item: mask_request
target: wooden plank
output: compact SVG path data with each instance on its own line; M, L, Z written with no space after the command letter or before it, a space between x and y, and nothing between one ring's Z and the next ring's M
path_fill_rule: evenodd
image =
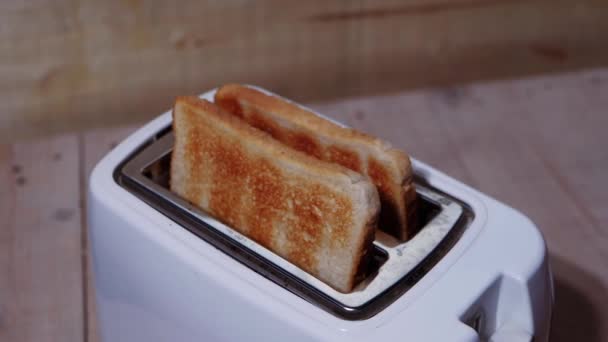
M573 206L587 224L594 227L601 237L608 237L608 231L600 227L608 227L608 182L604 181L605 174L604 170L608 161L608 151L605 147L608 142L606 131L608 124L608 117L605 113L608 106L608 70L601 70L585 74L568 84L555 82L551 84L538 80L541 91L552 94L552 100L547 107L547 113L533 111L529 113L532 120L528 127L536 132L533 136L538 151L546 153L538 153L548 171L555 175L560 187L571 196ZM550 114L550 120L546 119ZM534 100L538 101L538 96Z
M83 167L84 177L87 181L97 162L134 130L136 127L121 127L123 128L105 129L100 129L86 132L81 134L81 141L83 149ZM87 311L86 334L88 342L95 342L99 341L99 333L97 323L96 306L94 294L95 294L94 275L91 266L91 259L88 239L83 251L87 256L87 272L85 288L86 288L86 309ZM86 186L81 189L83 196L86 196ZM85 231L88 228L84 227Z
M196 93L229 81L256 83L299 100L325 99L348 95L359 95L415 87L601 65L608 63L608 3L598 0L519 1L515 0L417 0L303 1L286 3L278 0L210 2L186 1L177 6L168 0L80 2L60 0L28 2L7 1L0 4L0 39L7 42L0 49L0 113L0 138L4 140L88 127L138 121L156 114L168 107L176 95Z
M603 92L589 93L580 87L582 75L572 75L544 80L550 86L539 88L523 83L499 84L459 88L455 91L461 94L457 104L441 95L434 98L433 106L457 137L456 145L466 147L465 161L475 173L481 189L491 194L500 195L509 203L528 213L549 236L549 247L562 256L568 255L576 259L588 254L596 256L588 260L580 259L580 267L602 267L606 272L608 251L604 248L608 231L601 231L590 222L597 220L588 212L595 203L578 201L578 197L585 198L587 193L568 183L582 179L598 188L597 195L608 189L597 168L606 167L606 152L589 153L594 149L586 144L590 142L605 146L608 140L600 130L606 100L604 94L608 93L608 86L603 86ZM572 239L587 240L593 245L583 251L571 244ZM576 124L591 119L592 124ZM574 229L564 229L564 225L578 228Z
M78 148L76 136L68 135L47 140L0 146L0 231L0 341L41 341L74 342L83 340L83 305L81 258L81 243L79 189Z

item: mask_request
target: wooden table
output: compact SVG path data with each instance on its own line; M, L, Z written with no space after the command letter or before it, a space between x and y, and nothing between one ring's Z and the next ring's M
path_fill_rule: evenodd
M452 176L509 204L529 215L539 226L547 239L557 294L552 336L554 341L603 341L608 339L608 137L608 69L514 81L508 81L394 94L314 105L316 109L348 124L386 139ZM0 146L0 341L98 341L97 335L86 229L86 192L87 178L94 164L135 127L63 135L49 139Z

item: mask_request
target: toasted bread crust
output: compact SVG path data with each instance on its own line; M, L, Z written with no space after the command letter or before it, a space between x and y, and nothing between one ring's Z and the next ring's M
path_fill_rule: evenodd
M353 273L351 277L353 280L352 286L354 287L358 282L362 280L367 276L368 276L367 271L372 260L373 254L373 242L375 239L375 231L377 226L378 218L378 213L370 213L372 218L368 221L368 225L367 234L362 235L357 248L358 254L357 258L361 260L361 261L358 267Z
M414 234L407 218L413 214L411 209L416 196L412 181L413 174L409 157L406 153L392 147L386 142L355 130L339 126L294 103L276 96L269 95L248 86L230 84L222 87L216 92L215 101L218 105L246 121L253 126L267 132L276 139L298 150L320 159L341 165L369 176L378 188L382 206L379 222L379 228L402 240L406 240Z
M249 237L340 291L347 292L354 286L360 267L369 256L362 252L369 248L361 243L363 237L373 233L375 227L373 221L379 210L378 194L373 185L364 177L341 166L324 162L292 149L209 102L193 97L179 97L176 102L173 113L175 141L171 167L171 190L205 210L218 219Z

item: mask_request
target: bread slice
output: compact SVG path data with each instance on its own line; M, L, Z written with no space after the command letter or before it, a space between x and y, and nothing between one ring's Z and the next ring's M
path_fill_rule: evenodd
M216 218L340 291L349 293L363 272L369 259L380 206L377 190L368 178L341 166L319 160L288 147L210 102L193 97L178 97L173 110L173 126L175 141L171 164L170 187L172 191L206 211Z
M381 201L379 228L402 240L406 240L413 235L413 217L416 194L412 181L413 176L409 156L404 152L391 147L388 143L352 129L342 127L319 116L307 109L282 98L268 94L248 86L231 84L223 86L216 92L215 103L246 121L251 125L267 132L276 139L296 149L323 160L339 164L370 177L378 189Z

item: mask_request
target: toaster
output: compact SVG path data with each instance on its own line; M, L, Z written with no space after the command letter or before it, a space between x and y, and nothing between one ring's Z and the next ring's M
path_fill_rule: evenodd
M95 167L89 182L87 215L92 253L99 335L103 341L326 341L548 341L554 296L553 285L545 243L540 232L528 218L511 208L469 187L416 159L412 159L417 198L418 233L406 242L400 242L381 232L377 233L374 243L372 269L351 293L339 292L248 238L220 222L169 191L170 157L173 143L172 118L169 110L142 127L109 152ZM200 96L213 101L214 90Z

